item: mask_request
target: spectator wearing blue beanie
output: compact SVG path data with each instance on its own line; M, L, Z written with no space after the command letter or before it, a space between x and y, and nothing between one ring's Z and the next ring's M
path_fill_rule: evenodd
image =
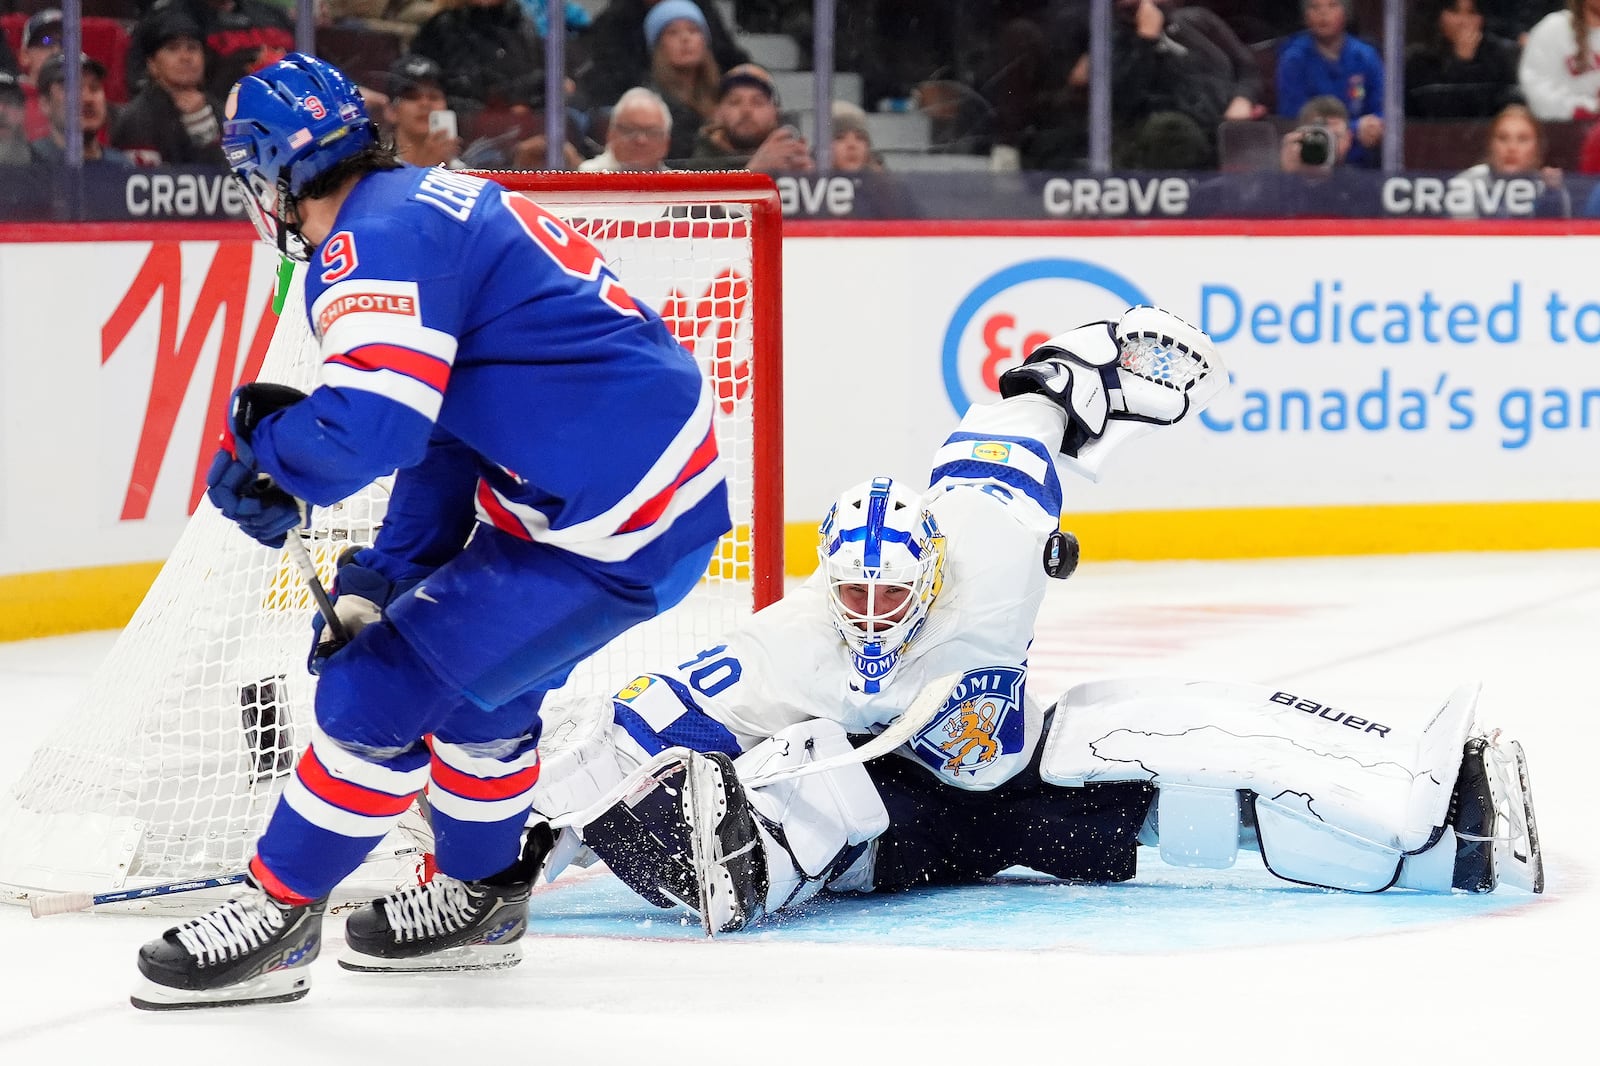
M668 107L672 118L672 134L667 158L680 159L692 154L699 129L712 119L718 103L722 73L710 49L708 25L700 8L690 0L661 0L648 13L643 24L643 37L651 52L650 87L660 94Z
M661 35L670 23L679 20L687 20L694 23L705 38L710 39L710 29L703 11L693 0L662 0L650 9L644 18L643 29L647 49L653 51Z
M609 0L586 33L588 58L575 76L584 99L592 106L606 106L631 87L648 83L651 77L653 45L673 17L687 18L703 31L720 71L751 60L747 52L738 45L729 27L715 7L702 8L688 3L694 13L671 15L676 0ZM654 28L659 18L659 28L646 29L647 18Z

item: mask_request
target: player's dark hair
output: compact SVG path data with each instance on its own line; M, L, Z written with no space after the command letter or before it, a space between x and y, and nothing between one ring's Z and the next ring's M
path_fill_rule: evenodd
M326 196L338 189L348 179L379 171L399 168L404 165L397 157L392 145L376 140L372 145L336 163L325 171L305 183L297 199L316 198Z

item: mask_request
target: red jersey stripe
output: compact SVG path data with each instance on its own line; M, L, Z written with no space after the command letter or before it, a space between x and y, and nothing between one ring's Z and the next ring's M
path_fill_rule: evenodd
M442 393L446 388L450 373L450 365L440 360L401 346L377 343L358 346L348 352L328 356L326 361L346 365L362 371L388 370L413 378Z
M707 435L691 456L673 483L645 503L618 528L617 533L626 533L645 528L660 518L667 508L673 495L687 481L707 468L718 455L714 429L708 430Z
M502 777L492 778L483 778L472 776L447 765L435 757L432 762L430 770L433 784L443 788L456 795L470 800L491 801L512 798L530 790L538 780L540 768L538 764Z
M249 872L258 885L270 896L277 901L293 906L303 906L315 901L311 898L295 892L286 885L263 864L259 856L252 857L248 864Z
M500 501L486 481L480 479L476 496L478 505L496 528L524 540L532 541L532 537L524 524Z
M360 815L372 817L394 816L403 813L410 805L416 793L398 796L372 789L335 777L327 771L315 754L314 748L308 748L297 764L297 773L303 785L315 796L336 807Z

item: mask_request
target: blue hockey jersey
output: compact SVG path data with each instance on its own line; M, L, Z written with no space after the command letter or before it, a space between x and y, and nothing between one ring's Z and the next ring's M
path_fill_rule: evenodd
M439 169L406 168L369 174L355 186L310 262L305 289L307 311L324 359L319 385L307 400L263 420L252 439L261 466L284 490L320 506L334 503L383 475L400 469L380 543L387 555L428 568L459 550L475 519L521 539L548 543L601 563L624 561L665 536L685 547L710 543L729 528L727 497L712 424L713 398L695 363L652 309L636 303L588 241L536 202L482 179Z

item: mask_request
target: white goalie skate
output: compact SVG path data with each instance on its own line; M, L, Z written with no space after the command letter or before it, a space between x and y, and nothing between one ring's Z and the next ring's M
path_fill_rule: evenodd
M1478 799L1490 815L1477 833L1460 824L1456 825L1457 839L1463 842L1458 855L1476 844L1485 844L1478 865L1485 866L1478 878L1483 887L1473 887L1457 882L1456 887L1476 891L1489 891L1503 883L1535 894L1544 892L1544 873L1526 758L1519 742L1503 738L1498 729L1483 737L1475 737L1468 742L1459 779L1467 787L1475 780L1481 781Z

